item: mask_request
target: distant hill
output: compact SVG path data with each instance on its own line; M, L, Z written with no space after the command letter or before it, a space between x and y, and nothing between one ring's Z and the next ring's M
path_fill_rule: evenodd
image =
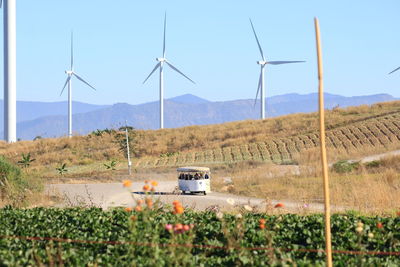
M196 96L191 94L186 94L172 98L168 99L171 101L179 103L192 104L202 104L211 102L207 100Z
M250 119L255 119L259 117L259 101L254 105L253 99L213 102L188 94L165 100L165 127L172 128L193 125L213 124ZM132 126L141 129L157 129L159 124L159 102L153 102L137 105L132 105L120 103L109 106L99 106L74 102L73 129L75 134L85 134L97 129L117 128L125 124L125 120ZM24 110L24 106L20 104L19 110L27 119L18 123L17 128L18 138L25 139L32 139L37 136L50 137L63 136L67 131L67 122L66 109L66 102L52 103L24 102L25 108L29 106L29 110ZM312 112L317 110L318 100L318 94L290 94L275 96L267 99L267 108L266 113L268 117L272 117L301 112ZM379 94L375 95L346 97L338 95L325 94L325 100L326 108L330 109L336 106L343 107L352 106L397 100L389 94ZM42 111L36 113L36 109ZM24 113L35 113L30 115ZM46 114L41 116L38 114Z
M68 101L56 102L41 102L21 101L17 101L17 122L28 121L37 119L43 117L47 116L62 115L67 115ZM97 109L101 109L107 107L106 105L95 105L78 102L74 101L72 109L73 114L89 112ZM3 111L4 109L4 101L0 99L0 131L3 131L4 119Z
M318 95L319 94L315 93L300 95L302 94L288 94L276 96L267 99L267 113L273 116L277 116L301 112L312 112L317 110L318 106ZM364 105L369 105L380 102L384 102L398 100L398 99L388 94L379 94L363 96L357 96L347 97L326 93L324 95L325 108L330 109L337 107L343 107ZM268 104L270 109L270 113L268 113Z

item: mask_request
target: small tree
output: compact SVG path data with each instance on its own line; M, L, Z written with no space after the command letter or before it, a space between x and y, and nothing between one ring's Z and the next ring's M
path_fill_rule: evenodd
M106 164L102 164L106 167L106 169L116 170L117 161L116 160L112 160L109 164L105 163Z
M31 154L29 153L26 154L22 153L22 160L18 161L18 164L22 165L25 168L29 167L32 162L36 160L31 158Z
M122 126L124 127L120 127L118 132L116 133L114 137L115 137L114 143L115 143L119 146L119 150L123 153L125 158L127 158L127 143L125 130L127 129L128 131L129 146L129 150L130 154L136 156L137 154L136 148L137 146L137 133L135 129L133 127L129 126Z
M59 167L55 169L59 172L59 173L62 177L66 171L67 172L68 171L66 167L66 163L64 163Z

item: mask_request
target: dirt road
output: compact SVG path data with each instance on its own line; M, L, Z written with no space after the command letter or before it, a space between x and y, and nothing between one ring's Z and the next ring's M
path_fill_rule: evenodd
M373 155L365 157L364 157L358 160L362 163L366 163L368 162L380 160L386 157L395 156L396 156L400 155L400 150L396 150L394 151L390 151L385 153Z
M142 190L143 182L133 183L131 189L123 188L122 183L107 183L85 184L55 184L47 186L47 191L51 194L58 194L64 196L65 202L60 206L71 205L88 205L101 207L105 209L112 207L120 206L125 207L135 205L135 199L144 198ZM164 203L171 203L175 200L181 201L183 205L199 210L203 210L212 206L217 206L223 209L230 209L233 207L225 201L230 198L234 200L236 205L240 206L247 204L260 210L264 210L267 203L262 199L245 197L227 194L213 192L206 195L176 195L172 193L177 185L175 181L158 182L157 191L154 196ZM285 204L285 208L292 210L296 209L305 209L304 204L287 201L279 201ZM309 204L306 208L315 211L323 211L323 204ZM277 201L271 201L272 206L279 202Z
M128 189L123 187L121 183L104 183L82 184L56 184L48 185L46 189L50 195L57 195L64 198L63 203L59 206L64 206L85 205L101 207L105 209L119 206L126 207L135 205L135 199L144 198L142 190L143 182L133 183L132 187ZM205 196L201 195L177 195L172 193L177 185L177 181L161 181L157 187L157 191L154 196L164 203L171 203L175 200L181 201L183 205L191 207L198 210L203 210L209 207L217 206L223 209L230 209L233 207L225 201L230 198L235 201L235 205L242 206L246 204L256 207L260 210L264 210L267 204L264 199L246 197L214 192L210 193ZM294 202L289 200L289 201L278 201L284 203L286 209L293 210L306 209L314 211L323 211L323 205L310 203L305 208L303 203ZM388 156L400 155L400 150L369 156L356 160L364 163L381 159ZM344 210L344 208L336 207L332 207L332 210ZM279 202L273 199L269 204L274 205Z

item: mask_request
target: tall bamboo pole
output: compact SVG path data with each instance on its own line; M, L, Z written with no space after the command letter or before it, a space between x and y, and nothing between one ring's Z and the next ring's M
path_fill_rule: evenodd
M324 198L325 214L325 231L326 253L326 267L332 267L332 256L331 239L330 206L329 182L328 175L328 168L326 152L325 137L325 117L324 113L323 76L322 56L320 36L320 32L318 19L314 18L315 29L316 35L317 57L318 61L318 69L319 91L319 106L320 128L320 140L321 156L323 175Z

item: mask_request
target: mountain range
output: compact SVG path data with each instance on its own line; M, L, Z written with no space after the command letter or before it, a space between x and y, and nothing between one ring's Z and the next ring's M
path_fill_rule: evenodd
M189 94L165 100L165 127L172 128L194 125L214 124L240 120L255 119L259 118L260 106L259 100L254 106L254 100L250 99L214 102ZM96 129L115 128L125 125L125 121L131 126L140 129L157 129L159 124L159 101L135 105L123 103L119 103L112 105L95 105L79 102L73 102L73 129L75 134L86 134ZM37 136L46 137L56 137L66 135L67 129L67 102L37 102L17 101L17 135L19 139L30 140ZM317 110L318 102L318 96L315 92L311 94L289 94L274 96L266 99L267 106L266 113L268 117L272 117L301 112L313 112ZM348 97L325 93L325 108L330 109L336 106L343 107L398 100L389 94L382 94ZM3 136L3 115L0 115L0 136ZM0 111L2 111L4 102L0 99Z

